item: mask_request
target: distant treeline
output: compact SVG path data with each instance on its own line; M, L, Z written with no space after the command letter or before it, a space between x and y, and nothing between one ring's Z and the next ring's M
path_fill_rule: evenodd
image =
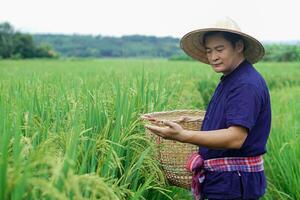
M266 51L266 53L263 59L265 61L287 62L290 61L300 61L300 42L293 44L269 44L265 45Z
M110 37L98 35L97 36L89 35L81 35L43 34L24 34L19 32L15 32L13 27L8 23L2 23L0 26L0 57L5 58L23 58L46 57L87 57L102 58L106 57L110 58L127 57L160 57L175 60L193 60L185 55L179 46L179 39L171 37L158 37L152 36L134 35L118 37ZM281 43L276 44L269 43L264 45L266 49L266 54L263 60L268 61L282 62L287 61L300 61L300 43L293 42L295 43L287 44Z
M16 32L12 26L8 23L1 23L0 26L0 58L25 58L48 57L54 57L58 55L53 51L51 46L49 45L41 45L37 46L34 42L32 35L28 34L24 34L19 32Z
M169 57L181 55L183 53L179 47L179 39L170 37L162 37L148 36L136 35L117 37L110 37L98 35L99 36L85 35L63 35L37 34L33 36L35 41L39 44L47 43L52 45L54 49L62 55L68 57L72 56L77 57L160 57L169 58Z
M177 60L193 60L185 55L179 46L179 39L170 37L161 37L149 36L135 35L119 37L112 37L85 35L65 35L40 34L36 35L33 35L35 41L39 44L48 43L58 52L63 56L68 57L72 56L77 57L162 57ZM263 61L274 61L278 62L285 61L300 61L300 43L288 44L272 44L265 44L266 52Z

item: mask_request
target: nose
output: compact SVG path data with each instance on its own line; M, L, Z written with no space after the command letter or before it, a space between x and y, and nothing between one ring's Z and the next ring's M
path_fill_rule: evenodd
M211 56L211 60L213 61L217 61L219 58L218 53L214 51L212 51Z

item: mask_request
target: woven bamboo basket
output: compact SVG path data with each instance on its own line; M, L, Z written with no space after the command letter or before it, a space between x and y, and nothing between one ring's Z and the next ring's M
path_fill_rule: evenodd
M189 155L194 152L198 152L198 146L186 143L183 143L171 140L164 139L157 136L147 129L146 130L146 134L153 140L158 144L158 151L156 155L159 160L163 170L169 182L173 185L184 188L189 189L191 188L192 173L186 170L185 166ZM175 111L157 112L145 114L158 120L167 120L175 122L181 125L184 129L189 130L200 130L205 113L204 111L190 110L173 110ZM179 121L179 119L184 116L188 117L191 119L183 121Z

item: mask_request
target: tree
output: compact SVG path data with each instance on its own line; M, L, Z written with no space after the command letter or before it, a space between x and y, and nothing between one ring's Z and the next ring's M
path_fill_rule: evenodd
M8 23L7 22L0 24L0 57L4 58L8 58L12 56L14 46L13 45L13 38L14 30L12 26Z
M35 44L32 35L28 34L24 34L19 32L15 32L13 27L8 23L4 23L0 24L0 58L24 58L45 57L58 57L58 54L54 51L52 50L51 46L47 45L38 46L38 48Z
M14 55L18 54L22 57L20 58L31 58L35 57L36 49L32 38L31 35L26 34L16 33L13 38L13 42L14 46L13 53Z

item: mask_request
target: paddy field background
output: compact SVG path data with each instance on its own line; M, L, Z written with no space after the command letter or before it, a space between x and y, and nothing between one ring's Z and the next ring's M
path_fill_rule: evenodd
M190 109L205 110L209 99L220 77L207 65L189 61L170 61L162 59L145 60L131 59L68 59L64 60L0 60L0 199L28 200L49 199L105 199L109 200L120 199L129 200L146 199L192 199L190 192L168 184L158 162L154 157L155 149L153 145L145 136L145 131L139 119L140 114L148 112L181 109ZM272 106L272 128L267 147L268 151L265 157L265 170L268 181L268 188L264 199L300 199L300 122L300 63L276 63L262 62L255 65L257 70L265 77L270 90Z

